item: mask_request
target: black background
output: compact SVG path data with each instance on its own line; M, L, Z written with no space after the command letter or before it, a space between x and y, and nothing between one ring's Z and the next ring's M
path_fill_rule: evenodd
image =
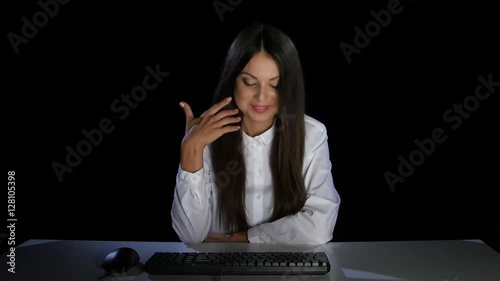
M493 245L500 212L498 201L498 111L500 86L486 99L454 130L442 117L445 111L473 97L480 76L500 82L497 10L487 1L437 3L433 1L400 1L402 11L391 19L349 63L339 47L342 42L354 45L355 27L362 29L375 18L370 12L386 9L390 1L335 1L330 4L306 1L247 1L238 1L220 18L212 1L143 1L121 1L105 4L100 1L72 1L60 6L58 12L15 52L9 37L13 33L22 36L23 16L33 23L33 15L42 9L36 0L4 4L3 106L6 116L3 131L6 170L16 171L16 244L32 238L106 240L179 241L171 227L170 210L179 159L179 147L184 131L184 115L178 104L182 99L190 104L199 115L210 106L210 95L217 81L222 61L231 41L239 30L256 19L279 27L294 40L302 59L306 83L308 113L324 123L328 130L334 180L342 201L333 241L482 238ZM399 154L406 159L417 147L413 140L429 139L434 128L442 128L447 137L404 182L397 183L392 191L384 177L386 171L398 174ZM103 118L110 118L116 128L105 136L60 183L51 165L55 161L65 165L66 145L74 149L85 138L81 131L96 129ZM154 68L170 73L123 121L110 108L112 102L142 83L146 66ZM8 245L3 234L1 247Z

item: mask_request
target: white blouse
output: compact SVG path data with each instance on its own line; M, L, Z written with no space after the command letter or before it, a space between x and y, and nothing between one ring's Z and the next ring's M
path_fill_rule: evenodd
M247 220L250 227L247 232L249 241L253 243L277 243L322 244L328 242L333 238L333 232L337 220L340 202L340 197L334 185L331 170L332 166L330 161L326 127L316 119L305 115L305 155L303 173L308 197L301 211L294 215L289 215L269 223L273 212L273 188L269 162L270 149L275 130L275 126L258 136L251 137L242 132L243 136L244 153L247 177L246 182L246 194L245 199ZM210 151L207 145L204 150L203 160L204 164L203 168L193 173L182 170L180 166L176 177L176 184L171 212L172 226L183 243L198 243L203 241L208 233L224 233L219 227L217 193L215 181L224 182L227 173L233 173L238 171L237 163L228 164L227 171L215 175L211 170L211 158Z

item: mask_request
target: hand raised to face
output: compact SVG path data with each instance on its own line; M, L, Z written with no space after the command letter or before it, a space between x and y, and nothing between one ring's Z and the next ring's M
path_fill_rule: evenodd
M203 148L217 139L224 134L231 132L237 131L241 128L237 123L241 122L241 118L234 115L238 114L238 109L229 109L221 110L231 102L231 97L229 97L212 106L199 117L195 118L191 108L186 102L181 102L180 105L183 109L185 114L186 120L185 135L183 139L183 143L189 142L198 147Z

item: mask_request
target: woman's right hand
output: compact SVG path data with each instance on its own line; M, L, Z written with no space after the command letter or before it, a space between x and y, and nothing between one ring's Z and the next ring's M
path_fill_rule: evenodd
M238 109L232 109L220 110L222 109L231 102L231 97L229 97L212 106L211 108L206 111L199 117L195 118L190 106L185 102L181 102L180 105L183 109L186 117L186 122L185 135L182 141L183 146L189 145L191 147L202 149L207 145L214 141L224 134L231 132L238 131L241 127L235 123L241 122L241 117L233 116L238 113Z

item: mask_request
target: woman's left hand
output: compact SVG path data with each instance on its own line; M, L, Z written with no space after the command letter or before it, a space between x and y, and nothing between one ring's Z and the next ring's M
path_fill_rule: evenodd
M206 238L204 242L211 242L228 243L232 242L243 243L249 243L247 233L246 231L242 231L240 232L236 232L232 234L227 234L209 233Z

